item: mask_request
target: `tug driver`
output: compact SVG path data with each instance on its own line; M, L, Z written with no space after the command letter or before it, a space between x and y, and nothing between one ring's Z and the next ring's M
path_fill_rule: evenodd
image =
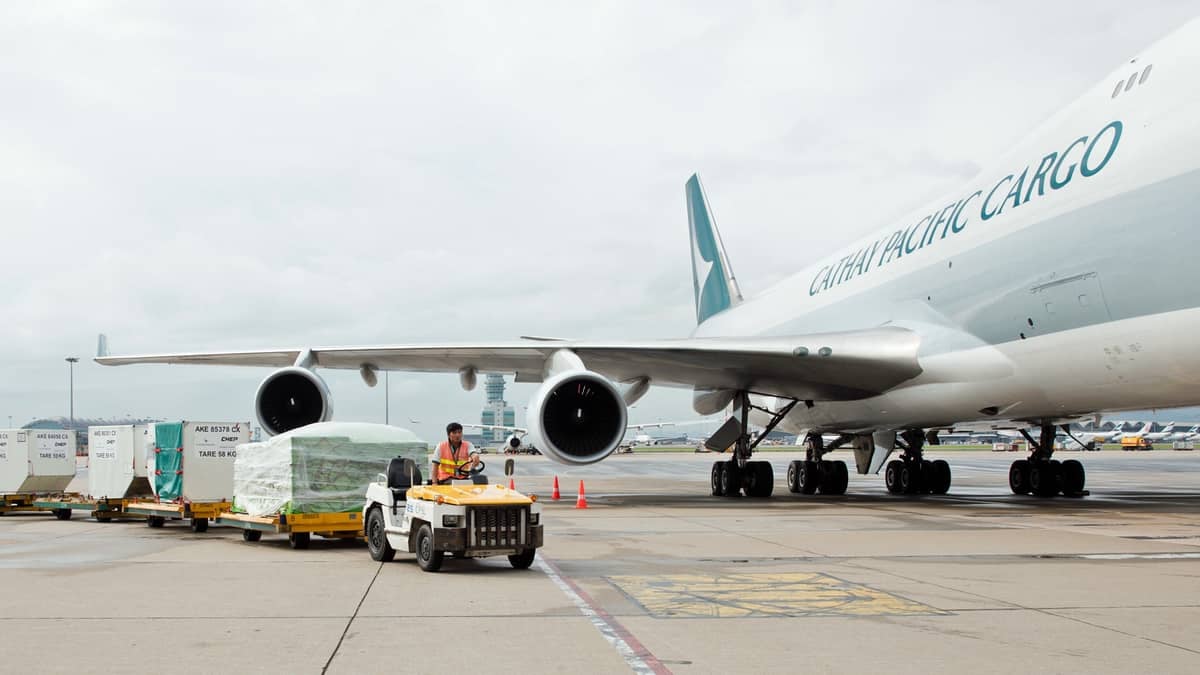
M463 426L455 421L446 426L447 440L438 444L435 472L435 484L449 484L454 477L466 478L466 472L477 466L479 461L479 455L473 451L470 443L462 440Z

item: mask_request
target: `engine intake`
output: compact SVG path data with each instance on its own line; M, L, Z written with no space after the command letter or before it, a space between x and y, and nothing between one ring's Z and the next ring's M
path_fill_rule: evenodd
M580 465L593 463L604 459L618 447L625 434L627 419L626 406L616 386L606 378L594 372L584 370L566 372L547 379L534 395L529 407L529 425L536 447L545 454L562 463Z
M332 417L332 403L330 391L324 381L312 371L299 367L291 367L278 370L267 376L258 387L255 403L255 409L259 423L268 434L275 435L312 423L329 421Z

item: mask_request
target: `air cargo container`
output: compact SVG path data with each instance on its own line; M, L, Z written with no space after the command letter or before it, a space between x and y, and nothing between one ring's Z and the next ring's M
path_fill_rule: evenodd
M74 478L76 473L76 432L68 430L24 429L0 430L0 493L39 493L63 491Z
M159 501L205 502L227 501L233 497L233 469L238 445L249 442L250 426L248 422L188 422L160 423L153 426L154 445L148 448L146 466L151 487Z
M115 425L111 426L93 426L88 429L89 448L88 495L93 498L122 498L151 495L152 491L147 477L146 464L146 440L150 429L149 425Z

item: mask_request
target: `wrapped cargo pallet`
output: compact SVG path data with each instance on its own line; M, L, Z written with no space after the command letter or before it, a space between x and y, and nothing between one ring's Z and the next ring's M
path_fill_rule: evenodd
M180 422L168 423L158 422L153 427L154 445L149 448L146 459L147 469L153 491L160 501L211 502L229 500L233 494L233 468L238 446L249 441L250 427L249 422Z
M147 477L146 462L146 447L152 425L112 425L108 426L93 426L88 428L88 494L95 499L108 498L117 499L152 495L152 490Z
M380 424L326 422L309 425L261 442L239 446L234 467L234 510L254 516L269 516L282 513L326 513L358 511L362 509L367 486L379 473L384 472L390 459L398 456L413 459L424 471L428 461L428 445L409 430Z
M76 438L74 430L11 429L0 431L0 493L62 492L76 475Z

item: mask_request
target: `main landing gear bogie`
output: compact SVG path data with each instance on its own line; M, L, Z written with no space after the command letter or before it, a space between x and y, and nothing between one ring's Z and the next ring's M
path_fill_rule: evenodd
M749 461L740 467L734 460L715 462L712 467L711 494L717 496L736 497L743 493L749 497L765 498L772 496L774 485L774 475L772 465L766 461Z
M1086 476L1082 463L1073 459L1062 461L1052 459L1055 438L1057 431L1053 424L1043 424L1040 429L1039 438L1035 439L1024 430L1020 431L1033 449L1030 458L1013 461L1009 471L1009 485L1012 492L1019 495L1034 495L1040 497L1052 497L1059 494L1070 497L1079 497L1088 494L1085 488Z
M788 487L790 492L803 494L844 495L848 485L848 469L845 462L825 460L797 460L789 463L787 478Z
M891 494L930 494L941 495L947 493L951 484L952 474L948 463L944 459L933 460L898 459L888 462L885 471L885 485Z
M1041 497L1051 497L1061 494L1069 497L1085 495L1086 476L1082 463L1073 459L1063 461L1038 459L1015 460L1009 470L1009 483L1011 491L1015 494L1024 495L1030 494Z

